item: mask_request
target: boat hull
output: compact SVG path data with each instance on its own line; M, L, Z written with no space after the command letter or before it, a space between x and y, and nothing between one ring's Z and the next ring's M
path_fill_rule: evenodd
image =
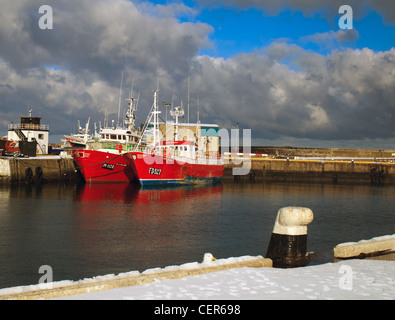
M73 151L72 155L77 168L79 169L84 179L87 183L104 182L127 182L134 181L135 177L130 166L128 164L122 153L115 153L103 151L93 150L78 149Z
M86 141L85 143L84 139L72 137L73 136L65 136L65 138L71 147L76 148L85 148L86 146Z
M124 159L128 162L130 168L133 169L126 174L131 174L130 179L135 179L137 178L141 185L145 186L164 185L196 184L207 183L213 183L218 181L222 178L224 168L223 164L216 160L217 161L199 161L185 162L168 157L156 156L145 153L137 152L131 152L123 155Z

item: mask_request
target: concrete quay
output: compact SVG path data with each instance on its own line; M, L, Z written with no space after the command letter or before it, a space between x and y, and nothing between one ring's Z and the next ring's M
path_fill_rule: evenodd
M232 178L235 181L247 181L251 182L262 181L287 182L303 182L329 184L355 183L366 184L395 184L395 163L360 162L356 161L331 161L311 160L263 159L251 158L251 165L249 173L245 175L233 175L233 168L236 167L231 160L225 166L224 175L224 179ZM249 160L244 159L244 163Z
M344 243L337 245L334 249L334 257L339 259L360 258L387 253L395 250L395 234L380 237L376 237L368 240L363 240L356 242L350 242Z
M65 157L59 156L37 156L35 157L0 157L0 183L19 183L26 184L48 182L56 182L63 181L68 182L75 181L78 179L72 157L66 156Z
M370 184L395 184L395 150L344 149L334 148L302 148L280 147L253 147L250 153L232 153L224 157L225 163L224 179L228 180L233 179L238 182L272 181L275 182L302 182L328 184L345 184L349 183ZM248 174L242 175L234 175L233 169L237 167L243 167L247 169Z
M171 266L164 268L159 268L149 269L143 272L134 271L115 275L99 276L94 278L77 281L63 281L27 286L8 288L0 291L0 300L25 300L48 299L98 291L125 287L142 285L159 280L170 279L179 279L188 276L201 274L236 268L249 267L253 268L272 267L272 260L258 256L245 256L245 257L221 259L207 263L196 263L198 262L189 263L179 266Z

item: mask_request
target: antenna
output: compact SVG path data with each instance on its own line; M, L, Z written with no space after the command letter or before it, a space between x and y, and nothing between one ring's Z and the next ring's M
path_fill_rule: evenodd
M108 128L108 116L107 109L105 109L105 119L104 120L105 124L105 128Z
M118 113L117 128L119 125L120 115L121 101L122 93L123 77L123 71L122 69L121 80L120 91L119 98L119 102Z
M199 92L198 94L197 103L198 107L197 114L197 122L199 125L200 121L200 107L199 96Z
M140 92L138 94L136 103L135 108L134 110L137 111L139 102Z
M189 124L189 115L190 99L190 78L188 75L188 98L187 113L187 121Z
M167 125L167 118L168 110L168 106L171 106L172 104L168 102L162 102L162 106L163 104L166 108L165 118L165 122Z
M134 82L134 78L132 78L131 86L130 93L132 96L133 94Z
M175 109L170 110L170 113L173 118L175 118L176 122L175 123L175 127L174 140L178 140L178 126L179 124L178 119L184 115L184 111L182 101L181 102L181 106L175 107L173 108Z
M174 92L172 95L171 109L170 110L173 108L175 99L176 98Z

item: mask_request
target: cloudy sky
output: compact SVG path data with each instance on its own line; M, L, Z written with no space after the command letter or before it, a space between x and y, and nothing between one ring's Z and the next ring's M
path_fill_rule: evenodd
M91 123L103 121L106 109L113 119L117 119L119 90L122 70L124 74L122 112L126 107L126 99L132 84L135 94L140 93L137 123L144 122L152 103L152 90L159 84L159 101L187 104L188 76L190 80L190 120L195 122L199 105L201 122L216 123L227 129L238 127L252 130L253 145L281 145L327 147L395 148L395 2L380 0L352 0L348 2L352 9L352 29L341 30L339 22L343 15L338 9L345 1L305 0L225 0L221 1L201 0L176 1L106 0L2 0L0 15L0 136L6 135L8 122L16 122L32 108L35 116L42 115L42 122L50 126L51 142L60 142L61 135L75 132L78 119L83 125L91 116ZM50 5L53 11L52 29L42 29L38 23L45 13L38 13L41 5Z

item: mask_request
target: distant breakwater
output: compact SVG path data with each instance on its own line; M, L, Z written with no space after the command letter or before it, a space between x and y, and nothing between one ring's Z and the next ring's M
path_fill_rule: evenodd
M350 149L330 148L303 148L281 147L253 147L249 156L245 155L233 155L225 159L226 161L224 173L224 179L228 181L232 179L236 182L257 182L262 181L285 182L300 182L330 184L344 184L351 183L380 185L395 184L395 150ZM249 174L243 175L234 175L232 170L236 167L247 166L250 166ZM259 157L254 155L257 154L265 154L265 157Z

